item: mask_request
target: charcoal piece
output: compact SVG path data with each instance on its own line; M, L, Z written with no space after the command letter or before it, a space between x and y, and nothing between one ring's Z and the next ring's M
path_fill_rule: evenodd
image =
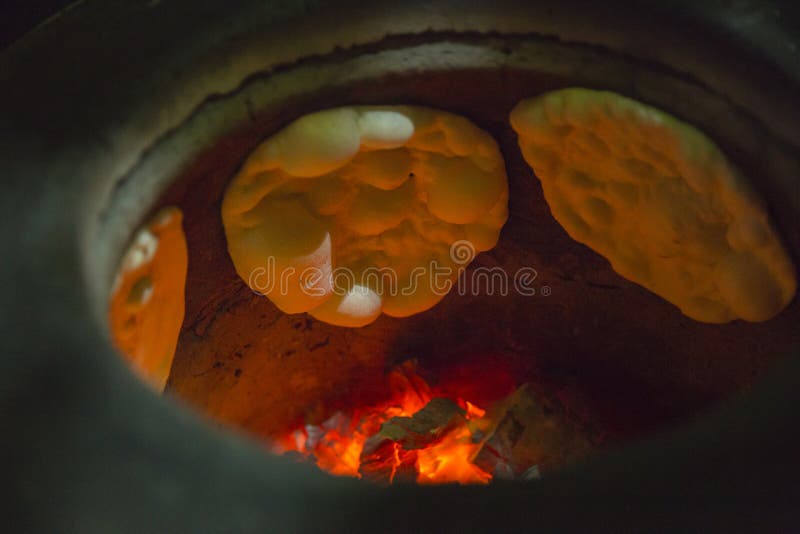
M364 451L368 455L385 441L397 442L404 450L412 450L426 447L438 441L453 428L466 423L465 411L454 402L444 398L434 398L422 409L410 417L394 417L384 423L378 433L367 441Z
M562 467L583 458L591 448L590 442L583 429L569 418L561 406L537 395L529 386L523 385L506 400L505 414L500 414L501 419L491 436L485 441L474 462L477 466L501 479L510 478L526 479L535 472L537 476L542 472Z
M415 482L417 474L416 466L417 456L416 451L405 451L395 442L385 440L367 455L362 453L359 469L359 473L362 478L380 484L388 484L394 482Z
M456 426L466 424L465 413L455 402L444 398L435 398L411 417L395 417L385 422L378 433L370 437L366 442L361 454L359 472L363 478L383 483L416 480L416 470L417 450L427 447L439 441Z

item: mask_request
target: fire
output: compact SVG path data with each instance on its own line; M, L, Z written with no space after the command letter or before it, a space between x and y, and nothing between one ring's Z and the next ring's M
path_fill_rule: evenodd
M446 435L441 442L418 452L417 465L418 475L417 482L421 484L437 484L453 482L458 482L462 484L487 484L493 476L473 464L472 460L479 450L482 444L473 442L473 436L467 427L462 427Z
M334 475L364 478L386 483L397 480L412 481L422 484L458 483L463 484L487 484L493 477L472 462L482 446L481 436L490 423L484 419L486 411L462 398L448 399L437 396L423 379L414 372L413 364L408 363L388 374L388 387L392 397L383 403L355 409L350 413L338 412L320 425L306 425L293 431L280 440L276 447L277 452L294 451L314 460L320 468Z

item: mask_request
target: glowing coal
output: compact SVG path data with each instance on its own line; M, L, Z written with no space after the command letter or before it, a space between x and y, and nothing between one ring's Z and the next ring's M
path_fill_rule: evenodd
M524 385L491 400L485 409L460 396L433 388L417 374L415 364L410 361L389 372L387 381L390 397L387 401L346 411L337 411L320 425L306 424L287 433L275 446L276 452L284 453L294 451L313 461L322 469L334 475L356 477L382 484L397 482L415 482L421 484L488 484L493 478L525 479L538 474L541 468L549 470L583 457L590 449L590 442L572 421L551 407Z

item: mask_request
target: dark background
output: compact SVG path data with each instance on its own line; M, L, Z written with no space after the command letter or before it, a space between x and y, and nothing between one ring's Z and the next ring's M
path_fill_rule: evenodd
M74 0L1 0L0 5L0 49L4 48L33 28L64 7L70 4Z
M49 17L77 0L0 0L0 50L2 50ZM772 0L773 4L778 6L784 18L791 22L791 26L800 29L800 1L794 0Z

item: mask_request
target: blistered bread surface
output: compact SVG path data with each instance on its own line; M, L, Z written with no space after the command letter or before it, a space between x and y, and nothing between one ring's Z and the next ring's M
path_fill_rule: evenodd
M135 235L121 262L113 289L109 311L112 337L116 346L130 362L137 373L159 391L163 391L171 369L184 316L185 287L188 262L187 246L182 227L182 213L179 208L169 207L161 210L143 227Z
M493 138L464 118L435 109L407 106L357 106L324 110L301 117L262 143L251 155L227 188L222 205L222 217L230 255L240 277L254 290L265 295L286 313L308 312L320 320L337 325L356 327L373 322L381 313L403 318L431 308L447 294L446 280L453 282L464 262L450 254L454 243L467 242L477 253L494 247L507 216L508 187L503 159ZM431 266L452 271L450 277L431 279Z
M690 125L656 109L613 93L576 88L556 91L521 101L513 110L510 118L523 154L541 182L545 196L553 215L571 237L607 257L615 271L675 304L685 315L702 322L722 323L737 319L760 322L771 318L788 305L796 291L795 268L771 224L762 200L710 139Z

